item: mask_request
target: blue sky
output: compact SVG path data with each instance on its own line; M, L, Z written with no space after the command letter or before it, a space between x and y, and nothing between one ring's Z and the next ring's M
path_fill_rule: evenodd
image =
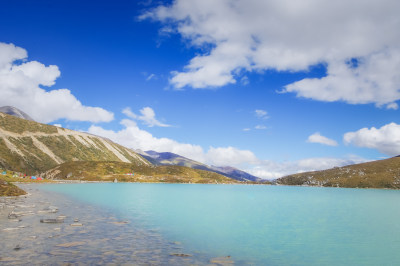
M15 105L39 121L105 136L131 148L174 152L209 164L232 165L264 178L272 178L293 172L328 168L334 166L389 157L400 153L400 139L399 112L396 102L400 97L400 51L398 27L399 4L394 1L372 1L366 5L361 1L334 2L309 0L295 5L286 1L214 1L189 0L185 1L99 1L95 3L78 1L2 1L0 11L0 66L0 105Z

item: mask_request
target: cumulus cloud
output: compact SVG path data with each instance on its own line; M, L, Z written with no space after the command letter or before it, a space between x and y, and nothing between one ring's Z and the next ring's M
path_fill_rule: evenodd
M400 65L400 35L396 33L400 27L398 16L400 9L400 2L395 0L347 1L311 0L294 2L289 0L275 1L244 0L228 1L196 0L176 0L168 5L161 5L144 13L140 18L161 21L169 31L175 32L193 46L201 48L200 52L190 60L183 70L172 72L170 83L178 89L188 86L195 88L213 88L237 82L245 71L260 71L272 69L279 71L308 71L312 65L323 64L327 66L327 75L321 78L305 79L287 85L283 91L296 93L300 97L304 97L322 101L342 101L354 104L374 103L378 106L384 106L393 109L398 107L394 102L400 99L400 74L398 70Z
M47 123L64 118L69 120L97 122L108 122L113 120L113 113L98 107L85 106L67 89L51 90L47 91L40 86L51 86L55 84L55 80L60 76L60 72L57 66L53 65L48 66L36 61L27 61L27 53L25 49L16 46L12 44L0 43L0 106L6 105L16 107L27 113L37 121Z
M155 118L155 113L153 109L149 107L145 107L140 110L141 115L137 115L131 111L130 107L126 107L122 112L129 117L133 119L143 121L143 123L150 127L158 126L161 127L170 127L170 125L162 123Z
M333 140L321 135L319 132L316 132L308 137L307 142L312 143L317 143L330 146L336 146L339 144L334 140Z
M363 147L375 149L384 154L391 156L396 156L400 154L400 125L393 123L385 125L378 129L378 128L373 127L369 129L367 128L363 128L357 131L345 133L343 137L345 144L351 144L359 147Z
M359 61L357 67L353 67L350 63L343 61L331 61L327 67L327 76L321 78L305 79L286 86L285 89L288 92L296 92L298 96L327 102L342 101L354 104L359 104L374 103L379 107L383 106L389 109L397 109L398 105L394 101L400 99L400 75L398 71L400 67L400 50L395 50L386 49L363 57Z
M210 147L206 155L207 162L211 164L219 166L223 166L230 165L237 166L245 164L253 164L258 162L258 160L254 153L248 150L242 150L232 147L220 147L218 148Z

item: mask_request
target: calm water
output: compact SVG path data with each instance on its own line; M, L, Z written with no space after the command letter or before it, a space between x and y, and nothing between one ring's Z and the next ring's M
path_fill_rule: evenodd
M36 187L42 190L57 192L79 201L87 203L115 213L120 217L130 220L132 225L143 230L157 230L165 240L182 244L185 253L202 258L210 258L230 255L236 264L267 265L397 265L400 260L400 191L387 190L296 187L272 186L167 184L98 183L96 184L66 184L44 185Z

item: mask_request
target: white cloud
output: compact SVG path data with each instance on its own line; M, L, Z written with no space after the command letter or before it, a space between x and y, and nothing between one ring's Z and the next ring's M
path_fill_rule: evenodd
M334 140L333 140L321 135L319 132L316 132L308 137L307 142L312 143L317 143L330 146L336 146L339 144Z
M259 162L255 155L251 151L247 150L242 150L232 147L220 147L218 148L210 147L206 155L206 162L213 165L222 166L230 165L233 166L240 166L246 164L253 164Z
M265 119L269 118L267 111L259 109L257 110L255 110L255 115L259 118Z
M267 129L267 127L263 125L257 125L256 124L255 129L262 130Z
M11 44L0 43L0 106L6 105L16 107L27 113L37 121L47 123L64 118L69 120L99 122L107 122L113 120L113 113L107 111L101 108L85 106L67 89L51 90L47 91L40 86L51 86L55 84L55 80L60 76L60 72L57 66L53 65L48 66L36 61L27 61L27 53L24 49Z
M59 127L63 127L62 126L61 124L53 124L53 126Z
M145 107L140 110L141 115L137 115L133 113L129 107L126 107L122 112L129 117L133 119L143 121L147 126L152 127L156 126L163 127L170 127L170 125L162 123L155 118L155 113L153 109L149 107Z
M345 144L351 144L359 147L363 147L375 149L384 154L391 156L396 156L400 154L400 125L393 123L385 125L378 129L374 127L370 128L363 128L357 131L344 134L344 140Z
M275 1L243 0L230 1L196 0L177 0L167 6L161 5L142 15L141 19L150 18L164 23L165 27L180 35L193 46L202 48L201 52L191 59L182 71L173 71L170 83L178 89L188 86L195 88L211 88L236 83L244 71L260 71L272 69L279 71L308 71L311 66L322 63L327 66L327 76L319 79L305 79L286 86L284 91L296 93L300 97L304 97L322 101L342 101L354 104L374 103L378 106L386 106L392 109L398 106L393 103L400 98L400 71L400 35L396 33L400 27L398 16L400 9L400 2L395 0L363 0L341 1L319 0L293 1L289 0Z
M154 74L150 74L146 79L146 81L149 81L153 79L156 79L156 75Z
M243 131L247 132L251 130L250 128L244 128Z
M400 50L393 50L386 49L363 57L359 60L358 67L354 68L350 64L343 61L331 61L327 68L327 76L321 78L305 79L286 86L285 91L297 93L298 97L310 98L316 100L331 102L336 101L342 101L353 104L361 104L374 103L379 107L384 106L388 109L397 109L398 107L394 101L400 99L400 74L398 70L400 67Z

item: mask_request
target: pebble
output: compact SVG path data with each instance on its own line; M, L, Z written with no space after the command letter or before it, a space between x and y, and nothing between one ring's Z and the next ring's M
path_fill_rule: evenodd
M83 226L83 224L81 223L75 223L77 222L70 224L70 226Z

